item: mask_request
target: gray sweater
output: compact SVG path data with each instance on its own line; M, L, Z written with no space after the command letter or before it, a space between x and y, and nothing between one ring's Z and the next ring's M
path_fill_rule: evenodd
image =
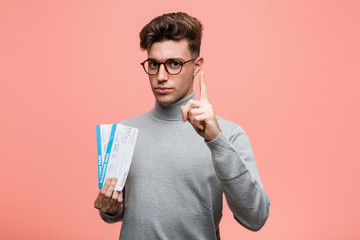
M203 240L219 239L219 225L222 215L222 195L224 192L229 207L240 224L249 229L255 231L260 229L268 218L270 201L264 190L258 172L252 149L247 135L239 125L218 117L218 121L222 132L220 136L211 142L207 142L197 134L189 122L181 122L182 115L180 108L191 98L195 99L195 93L172 104L165 105L156 102L154 110L122 122L122 124L138 128L139 132L134 154L125 187L124 202L124 209L114 216L99 213L103 220L109 223L123 221L119 239L126 240L149 239L190 239Z

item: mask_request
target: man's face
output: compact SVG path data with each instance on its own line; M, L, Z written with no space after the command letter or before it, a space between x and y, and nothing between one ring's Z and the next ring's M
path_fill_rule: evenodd
M157 101L164 104L169 104L174 102L189 95L193 92L193 84L194 76L200 71L203 61L202 57L184 64L180 73L176 75L169 74L165 69L164 64L160 65L159 72L155 75L149 77L152 90ZM168 40L154 43L148 50L148 59L152 59L159 62L164 62L169 59L177 59L183 61L187 61L191 59L191 55L188 49L188 44L187 40L183 39L178 41Z

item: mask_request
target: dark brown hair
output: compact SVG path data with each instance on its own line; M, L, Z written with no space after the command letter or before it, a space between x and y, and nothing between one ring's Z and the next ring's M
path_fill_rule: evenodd
M186 39L188 42L188 47L192 57L194 58L199 56L202 34L203 27L200 21L193 17L192 17L185 13L181 12L173 13L164 14L153 19L141 30L140 34L140 46L142 50L149 50L153 43L168 40L177 40Z

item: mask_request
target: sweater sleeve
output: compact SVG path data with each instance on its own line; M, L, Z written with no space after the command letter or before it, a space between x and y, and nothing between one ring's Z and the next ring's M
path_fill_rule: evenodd
M120 212L115 215L111 215L104 213L99 210L100 217L106 222L109 223L115 223L123 220L124 212L124 208L122 208L122 210Z
M259 176L255 160L250 142L244 130L240 126L236 126L231 132L227 138L222 132L217 139L206 143L211 151L212 159L216 173L219 179L229 207L233 213L236 220L242 225L248 229L254 231L258 231L265 223L269 215L270 200L264 190L263 185Z

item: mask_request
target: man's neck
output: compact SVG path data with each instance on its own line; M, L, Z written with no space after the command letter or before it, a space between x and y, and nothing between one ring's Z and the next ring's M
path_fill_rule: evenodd
M181 106L185 105L189 99L195 99L195 92L192 92L191 94L185 97L180 99L173 103L169 104L164 104L157 101L155 102L155 106L153 110L152 109L152 114L157 118L164 120L173 121L182 121L182 117Z

